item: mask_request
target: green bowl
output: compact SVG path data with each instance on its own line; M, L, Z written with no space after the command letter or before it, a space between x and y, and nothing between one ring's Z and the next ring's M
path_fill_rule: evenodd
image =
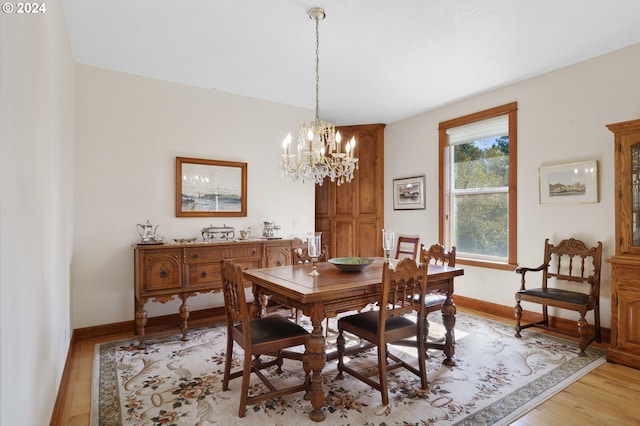
M374 262L374 259L361 257L342 257L340 258L332 258L327 261L331 263L344 272L359 272L363 270L369 265Z

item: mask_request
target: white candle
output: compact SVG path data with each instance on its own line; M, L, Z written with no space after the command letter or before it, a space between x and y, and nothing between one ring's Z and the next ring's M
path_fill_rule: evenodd
M341 149L341 136L339 130L338 132L337 130L335 139L336 141L336 152L339 153L340 153Z

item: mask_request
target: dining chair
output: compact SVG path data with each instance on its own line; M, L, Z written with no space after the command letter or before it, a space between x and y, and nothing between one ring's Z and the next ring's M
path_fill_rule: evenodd
M419 318L424 305L414 303L413 295L418 294L424 298L427 280L427 265L418 266L413 259L401 259L392 270L388 261L384 262L380 297L377 309L343 317L338 320L338 336L337 343L339 379L343 379L345 372L367 384L380 392L384 406L389 404L387 372L402 367L420 377L422 389L426 389L428 385L425 359L426 353L422 337L424 323ZM346 350L344 333L348 332L374 345L377 349L377 363L378 381L372 376L370 368L358 371L343 362ZM415 336L418 346L418 367L388 351L388 344ZM349 348L349 355L369 350L371 345L361 345L354 349ZM407 315L417 313L417 318L413 320Z
M245 295L245 291L241 266L236 264L231 260L220 259L220 263L227 325L227 334L226 355L222 388L224 392L229 389L229 381L238 377L242 377L242 386L240 398L238 416L243 418L246 413L246 406L255 404L261 401L309 389L309 376L305 373L305 382L279 389L274 385L261 370L270 367L277 366L277 373L282 373L283 350L300 345L306 345L308 333L305 329L284 317L279 315L273 315L261 318L250 317ZM234 343L241 347L243 351L243 358L242 369L231 373L232 359ZM257 388L253 385L249 396L250 379L252 371L264 384L269 389L264 392L255 394ZM274 359L264 362L260 359L261 355L273 355Z
M396 249L395 259L399 259L407 257L413 259L415 262L419 246L419 237L399 236Z
M429 329L428 314L437 311L441 310L443 305L446 300L447 295L442 293L442 289L435 289L431 292L428 288L424 300L425 308L423 314L425 336L427 349L443 349L444 345L443 341L428 341ZM432 264L436 264L453 267L456 261L456 247L454 246L447 252L443 245L439 244L432 244L429 249L425 249L425 245L421 243L419 259L420 263L428 265Z
M312 258L309 256L307 243L297 239L297 243L294 246L292 253L293 264L307 264L312 263ZM327 262L328 258L328 251L329 249L327 245L322 245L320 253L318 257L318 262ZM295 320L297 324L299 321L300 312L295 308L291 308L291 315ZM336 333L336 330L330 329L329 324L329 318L327 318L325 322L325 336L329 336L329 332Z

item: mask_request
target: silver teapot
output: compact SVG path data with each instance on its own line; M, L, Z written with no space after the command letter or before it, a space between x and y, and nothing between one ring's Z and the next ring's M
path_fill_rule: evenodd
M264 220L263 237L268 238L273 238L275 235L275 223L270 221L265 221Z
M157 234L157 229L159 225L154 226L148 221L144 224L137 224L137 229L141 239L141 244L155 244L163 242L163 238Z

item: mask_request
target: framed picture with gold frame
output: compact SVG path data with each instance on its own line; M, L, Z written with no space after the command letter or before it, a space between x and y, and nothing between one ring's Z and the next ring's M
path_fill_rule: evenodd
M247 163L180 157L176 157L176 217L243 217L247 215Z

